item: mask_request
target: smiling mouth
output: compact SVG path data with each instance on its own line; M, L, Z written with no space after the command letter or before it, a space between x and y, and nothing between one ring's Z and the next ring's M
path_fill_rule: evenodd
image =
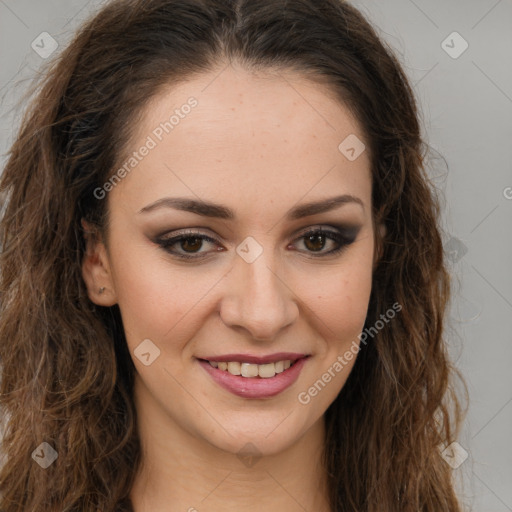
M213 357L209 359L197 358L200 365L218 385L237 396L248 399L267 399L278 395L294 384L310 356L297 353L283 353L264 357L251 355L233 354ZM289 359L280 359L288 356ZM269 361L269 358L278 360ZM220 359L229 359L224 362Z
M234 361L220 362L215 361L201 360L210 364L214 368L228 373L235 376L241 376L247 378L271 378L278 374L283 373L295 364L298 359L293 360L284 360L263 364L258 364Z

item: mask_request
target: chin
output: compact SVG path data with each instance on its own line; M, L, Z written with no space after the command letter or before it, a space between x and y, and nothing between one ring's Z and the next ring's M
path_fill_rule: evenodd
M258 413L246 415L244 419L239 419L225 430L217 425L214 432L210 431L203 433L205 440L215 448L234 454L240 457L253 451L255 456L272 456L284 451L298 442L310 428L314 420L308 422L306 418L300 418L294 413L270 414L263 415Z

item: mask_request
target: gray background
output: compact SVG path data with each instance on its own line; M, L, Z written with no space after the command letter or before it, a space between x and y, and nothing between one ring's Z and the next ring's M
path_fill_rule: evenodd
M452 463L466 509L481 512L512 512L512 379L512 289L510 220L512 212L512 0L394 0L383 3L376 0L352 1L376 25L378 31L397 53L410 78L419 101L425 139L438 156L429 167L433 181L445 194L444 220L446 249L455 279L448 334L452 358L463 373L469 386L470 406ZM8 149L21 113L14 106L45 60L30 47L42 32L51 33L62 49L78 25L104 2L97 0L0 0L0 170L4 166ZM458 56L464 45L464 39L469 47ZM455 30L463 39L451 36Z

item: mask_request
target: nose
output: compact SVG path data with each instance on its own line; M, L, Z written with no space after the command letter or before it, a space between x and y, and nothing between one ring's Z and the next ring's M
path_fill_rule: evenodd
M293 286L275 271L272 258L265 256L272 251L265 251L252 263L247 262L242 258L237 256L234 267L228 275L225 284L227 292L223 297L220 308L220 316L224 323L230 327L246 330L252 339L262 341L269 341L277 338L280 332L296 320L298 313L298 309L293 292Z

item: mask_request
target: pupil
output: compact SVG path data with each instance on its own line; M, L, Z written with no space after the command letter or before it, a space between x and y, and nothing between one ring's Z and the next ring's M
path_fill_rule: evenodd
M324 235L320 234L313 234L315 235L311 235L306 238L306 246L308 246L310 241L311 242L315 240L320 240L320 246L318 246L318 244L313 243L313 247L307 247L314 251L317 251L322 249L324 245L325 242Z
M186 245L189 249L192 249L192 251L200 249L202 243L202 239L197 237L193 237L182 240L181 245L183 250L187 251ZM195 244L191 243L191 241L195 241L197 243Z

